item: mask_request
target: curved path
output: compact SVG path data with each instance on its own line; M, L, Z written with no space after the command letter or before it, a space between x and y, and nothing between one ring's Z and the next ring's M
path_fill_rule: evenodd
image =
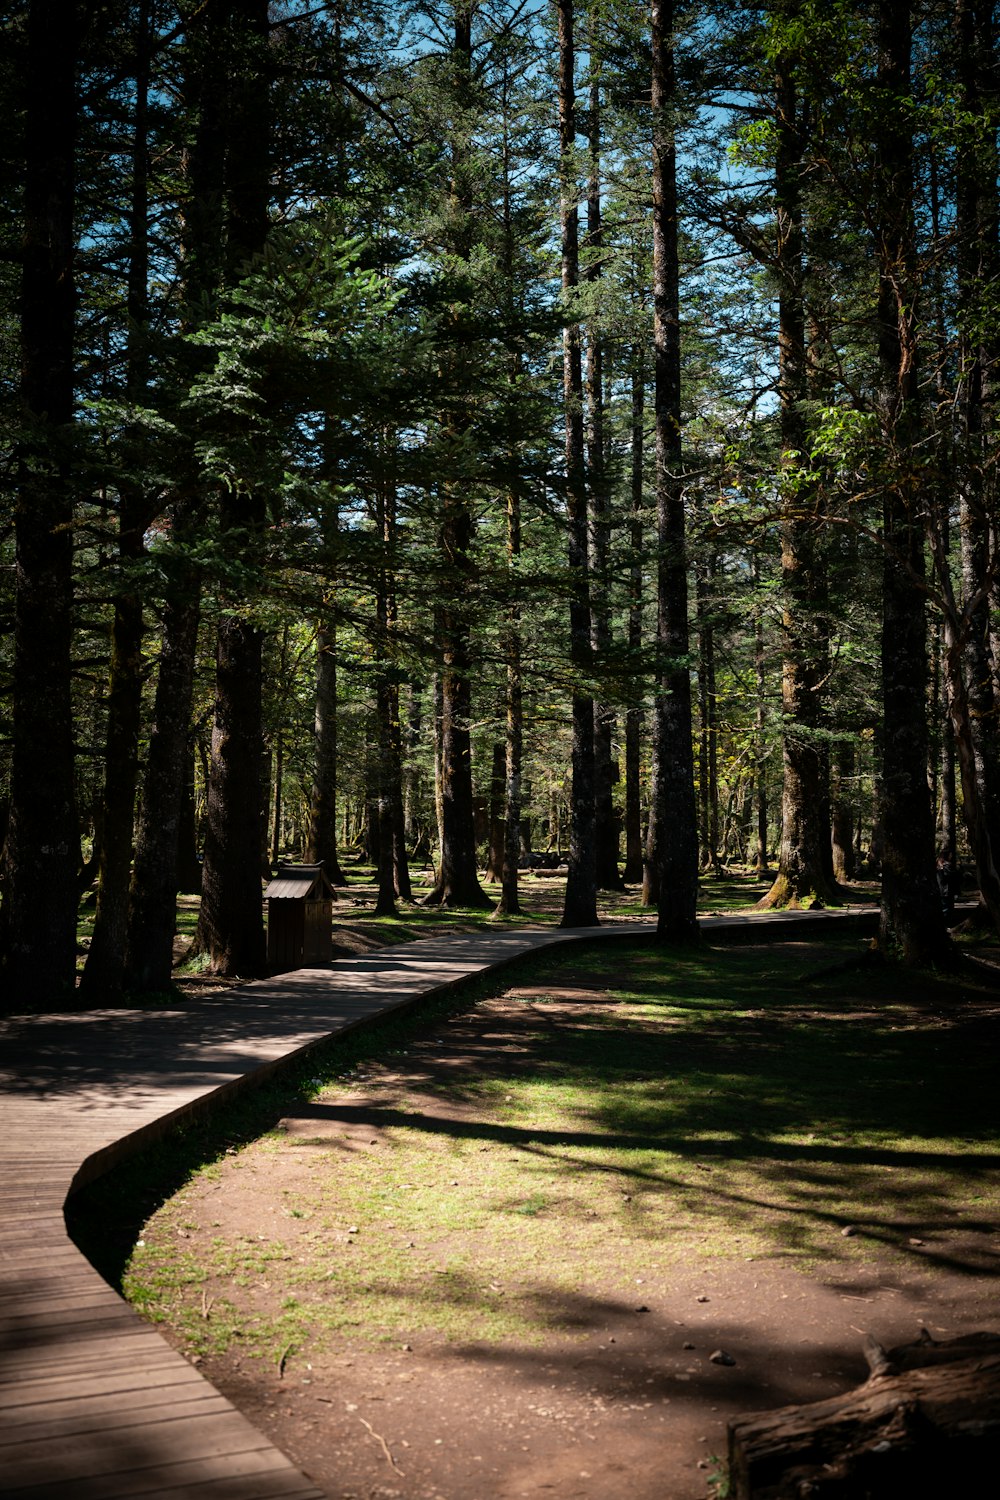
M183 1500L321 1500L324 1495L104 1282L67 1237L63 1211L68 1194L166 1130L182 1115L251 1082L332 1035L533 951L559 944L653 935L652 922L574 930L526 929L425 940L227 990L175 1010L115 1010L11 1018L0 1024L0 1495L28 1500L114 1500L128 1495ZM872 920L855 911L742 915L703 919L702 926L730 938L765 925L774 938L848 916Z

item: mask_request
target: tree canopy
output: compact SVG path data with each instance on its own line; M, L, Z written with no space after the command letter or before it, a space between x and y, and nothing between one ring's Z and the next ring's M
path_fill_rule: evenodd
M322 861L336 883L349 857L373 862L382 912L412 897L409 863L432 859L434 903L518 906L518 867L540 852L568 860L566 923L597 921L596 891L640 883L665 942L693 936L698 871L745 866L773 876L768 904L831 904L862 874L882 882L882 951L910 963L951 961L942 889L961 860L974 870L985 919L1000 927L1000 559L996 496L1000 273L995 6L975 0L784 0L725 8L663 0L270 0L10 0L4 16L3 246L0 714L0 958L11 995L52 1000L75 989L77 904L96 891L95 931L79 986L89 996L168 987L177 890L202 889L198 944L217 972L253 975L265 967L260 878L283 856Z

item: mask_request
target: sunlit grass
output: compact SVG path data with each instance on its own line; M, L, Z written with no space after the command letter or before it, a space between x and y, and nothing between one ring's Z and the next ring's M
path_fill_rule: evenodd
M922 1276L952 1262L954 1230L986 1231L1000 1207L997 1104L992 1049L979 1035L990 993L973 982L908 977L872 966L825 974L859 947L840 941L674 954L647 946L555 953L521 969L506 1001L483 998L474 1014L452 998L423 1025L412 1017L380 1045L355 1035L348 1053L335 1050L308 1092L321 1110L316 1134L268 1135L198 1174L152 1218L126 1274L126 1290L150 1315L170 1322L194 1351L239 1345L272 1360L290 1342L306 1350L345 1335L373 1341L423 1337L461 1341L536 1341L554 1328L572 1336L584 1304L624 1298L702 1262L778 1256L806 1268L889 1264L903 1275L917 1253ZM251 1171L256 1211L277 1225L263 1244L220 1238L206 1227L211 1203ZM344 1109L362 1100L378 1146L351 1138ZM468 1059L451 1074L434 1071L443 1047ZM985 1270L980 1251L964 1252L968 1275ZM178 1227L201 1223L188 1244Z

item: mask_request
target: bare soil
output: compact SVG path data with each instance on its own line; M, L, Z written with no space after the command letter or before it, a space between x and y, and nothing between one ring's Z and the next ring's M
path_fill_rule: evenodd
M887 1345L910 1341L924 1326L937 1339L999 1326L996 1277L1000 1236L990 1224L957 1215L928 1237L900 1246L832 1228L829 1257L807 1262L780 1249L745 1256L707 1237L690 1256L651 1243L647 1266L623 1283L613 1232L580 1269L577 1284L552 1293L536 1340L443 1337L434 1328L433 1308L397 1338L376 1344L342 1329L301 1354L291 1347L272 1363L246 1356L238 1344L196 1360L207 1377L334 1500L511 1500L527 1495L566 1500L704 1500L723 1469L727 1420L737 1414L833 1396L861 1382L868 1374L860 1350L868 1330ZM460 1044L442 1046L440 1022L407 1057L367 1065L363 1083L304 1105L280 1123L288 1147L231 1159L185 1194L181 1234L198 1246L235 1238L282 1239L295 1259L297 1234L306 1232L282 1207L303 1190L313 1168L307 1147L330 1147L379 1173L401 1100L410 1115L447 1116L451 1127L481 1118L474 1089L462 1090L505 1047L515 1070L538 1018L526 993L514 991L462 1017ZM278 1318L287 1289L278 1273L258 1278L247 1292L211 1281L199 1292L208 1317L215 1294L244 1299L249 1314ZM561 1005L594 998L588 975L564 975ZM984 1044L996 1045L1000 1017L995 1007L983 1014ZM348 1225L340 1254L363 1254ZM446 1261L450 1237L438 1230L434 1251ZM549 1004L545 1015L558 1026L560 1005ZM406 1224L383 1231L406 1237Z

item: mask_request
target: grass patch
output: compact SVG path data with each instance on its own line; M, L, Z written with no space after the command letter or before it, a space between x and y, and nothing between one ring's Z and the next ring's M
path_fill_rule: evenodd
M843 965L862 945L847 936L832 941L670 953L644 944L561 950L444 996L314 1054L298 1084L262 1093L87 1191L90 1232L77 1212L76 1235L91 1257L109 1245L108 1225L135 1226L137 1206L184 1184L148 1221L134 1254L126 1231L103 1267L149 1315L169 1323L196 1353L238 1346L267 1360L348 1336L377 1341L430 1336L460 1341L539 1340L557 1329L571 1335L607 1297L635 1298L635 1288L702 1261L778 1256L806 1267L891 1265L895 1272L982 1274L991 1262L983 1246L1000 1209L998 1118L993 1059L1000 1001L985 979L905 975L888 967ZM222 1193L242 1196L256 1217L252 1236L238 1222L212 1227ZM308 1115L291 1135L258 1134L297 1108Z

